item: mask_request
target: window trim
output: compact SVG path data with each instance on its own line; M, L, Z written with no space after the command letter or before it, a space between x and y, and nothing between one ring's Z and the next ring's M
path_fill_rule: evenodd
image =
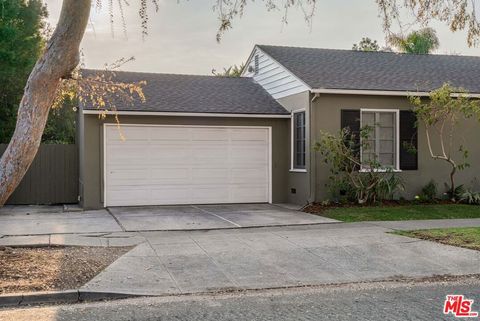
M396 125L395 132L395 168L392 168L393 172L401 172L400 165L400 109L380 109L360 108L360 129L362 128L363 120L363 112L374 112L385 113L387 112L395 114L395 127ZM360 162L362 163L363 159L363 155L362 144L360 144ZM362 168L358 171L363 172L367 172L371 171L370 169ZM377 169L374 171L381 172L386 172L388 169Z
M301 109L299 109L291 111L291 155L290 172L295 172L306 173L307 171L306 166L307 148L306 150L307 138L307 125L306 116L307 116L305 107ZM305 168L299 168L295 167L295 114L297 114L298 113L304 113L305 127Z

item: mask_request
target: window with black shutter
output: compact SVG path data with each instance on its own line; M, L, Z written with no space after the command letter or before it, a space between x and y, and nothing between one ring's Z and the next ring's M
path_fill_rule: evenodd
M400 170L418 170L418 132L416 124L417 121L415 113L412 111L400 111Z
M350 133L354 135L355 142L354 145L361 160L367 163L372 160L376 161L386 168L392 168L398 170L416 170L418 167L418 146L417 137L416 118L413 111L408 111L368 109L363 109L359 110L341 110L341 127L349 129ZM370 128L368 140L360 143L360 130L367 126Z
M345 128L349 130L349 137L354 137L355 142L353 144L357 154L359 155L360 151L360 110L341 110L341 128L345 130ZM347 141L346 144L350 144L352 142Z
M305 114L304 110L299 112L294 112L292 121L293 121L292 129L293 133L292 137L293 139L292 143L293 149L293 160L292 169L297 169L304 170L306 166L306 127Z
M376 163L385 169L399 169L399 149L398 120L399 114L398 110L388 110L366 109L361 109L361 128L369 128L365 135L363 135L362 139L360 159L364 169L369 169L369 164Z

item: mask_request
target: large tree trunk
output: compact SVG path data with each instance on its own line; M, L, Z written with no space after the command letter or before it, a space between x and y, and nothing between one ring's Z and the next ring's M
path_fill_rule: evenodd
M0 161L0 207L4 204L20 182L33 160L37 152L52 103L55 98L56 91L62 78L68 77L79 62L79 46L84 34L88 21L91 5L91 0L64 0L60 17L56 28L42 56L37 62L28 79L18 112L15 131L9 144Z

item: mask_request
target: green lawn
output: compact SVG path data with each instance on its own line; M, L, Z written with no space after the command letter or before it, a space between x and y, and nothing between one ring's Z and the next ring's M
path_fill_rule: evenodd
M353 207L347 207L331 208L321 212L319 215L347 222L370 221L386 221L434 219L476 218L480 218L480 206L457 204L447 204L439 205L412 205L390 206Z
M393 232L396 234L412 237L428 240L434 241L445 244L467 248L476 250L480 250L480 227L474 227L470 228L456 228L434 229L425 230L407 231L401 231Z

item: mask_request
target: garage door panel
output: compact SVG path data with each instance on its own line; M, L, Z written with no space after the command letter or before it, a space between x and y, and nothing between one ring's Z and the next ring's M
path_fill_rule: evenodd
M150 180L144 184L154 185L165 184L187 184L190 180L190 168L162 168L160 169L156 168L150 170Z
M107 159L107 165L114 164L122 164L134 162L148 160L150 152L147 145L134 146L132 145L111 145L113 146L108 146L106 151L108 156Z
M191 193L191 188L184 185L180 185L176 186L165 186L167 187L156 186L152 187L151 192L151 198L147 205L158 205L181 204L187 204L186 201L188 200Z
M122 125L122 123L119 127L115 126L108 126L106 130L107 132L108 141L112 143L122 143L139 141L142 142L145 140L145 132L148 131L148 127L144 128L143 126L136 126Z
M138 205L148 204L151 198L151 193L150 189L130 187L128 188L119 188L113 187L107 192L106 196L109 201L117 206Z
M191 136L190 130L184 128L176 127L146 127L149 132L149 140L155 142L170 142L189 141Z
M228 162L228 145L222 145L220 146L196 146L192 147L191 154L191 158L192 164L223 164Z
M258 186L235 186L231 188L231 196L240 203L245 202L266 202L263 200L268 199L268 196L264 185L260 185Z
M211 128L213 129L205 128L195 128L193 129L192 130L192 140L195 141L201 141L222 142L227 142L229 137L225 135L225 130L220 128Z
M153 146L148 147L150 155L149 159L147 159L144 161L153 166L156 164L189 164L190 162L191 152L188 146L166 145L157 145Z
M223 203L229 199L229 189L224 186L197 186L192 189L192 200L194 204L217 203ZM224 201L218 201L222 199Z
M229 170L228 168L193 168L192 171L192 178L191 182L196 185L203 184L228 184L230 179Z
M268 174L261 170L256 168L242 168L244 169L238 168L240 169L231 169L231 177L230 181L234 184L264 184L268 179Z
M263 129L251 129L247 131L246 130L238 129L232 129L231 132L231 140L234 141L255 141L264 142L268 141L268 133Z
M246 128L226 127L146 126L124 125L125 134L131 135L124 141L117 138L118 132L109 125L106 130L106 174L106 206L189 204L255 202L268 202L270 193L269 154L269 136L267 128Z
M107 179L111 187L112 186L135 185L140 185L144 184L147 179L148 181L151 172L147 169L118 168L120 169L110 169L107 174Z
M237 147L231 147L231 158L234 163L247 164L255 163L264 164L268 163L268 154L265 150L265 146L241 146Z

